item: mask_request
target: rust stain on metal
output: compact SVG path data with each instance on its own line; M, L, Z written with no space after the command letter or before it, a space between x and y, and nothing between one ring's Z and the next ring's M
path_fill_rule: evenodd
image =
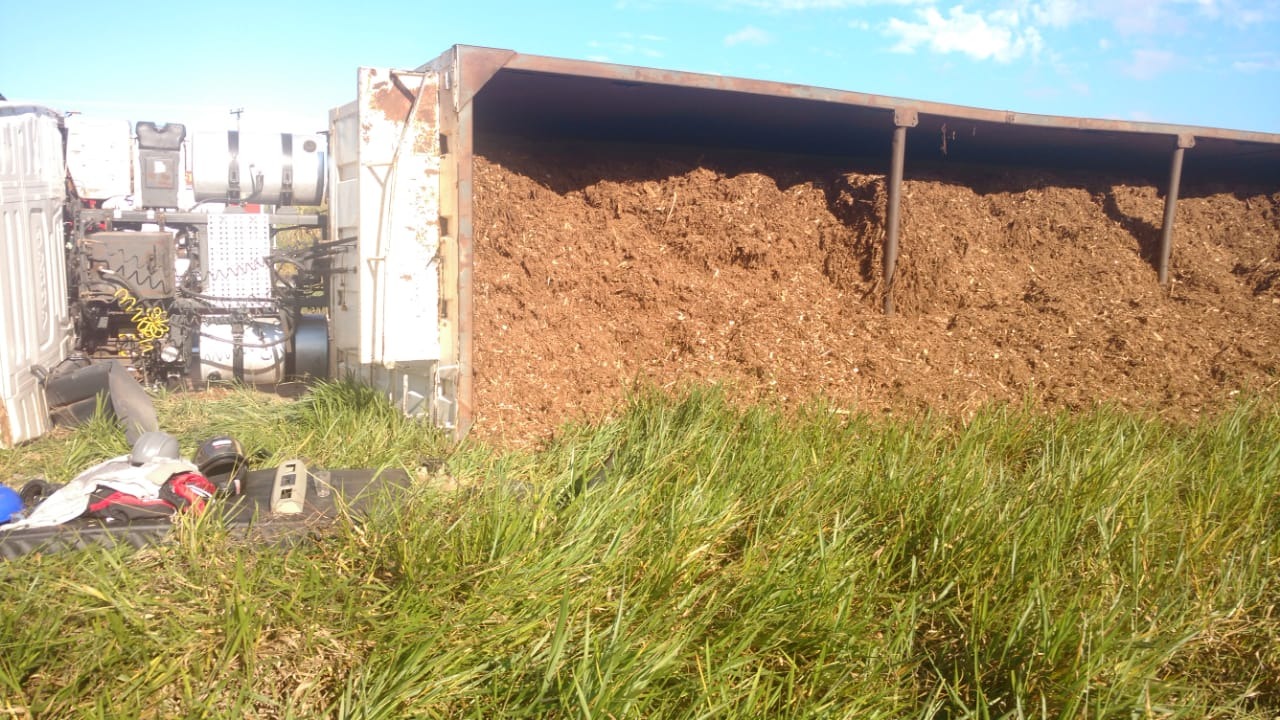
M378 110L388 119L402 121L408 117L412 104L412 99L399 90L394 85L388 84L374 90L372 94L369 105L371 109Z
M413 152L423 154L434 154L436 145L437 103L434 94L437 90L436 84L424 80L420 92L425 94L417 104L416 116L412 120L409 116L414 108L414 97L395 83L386 83L374 88L370 96L368 105L370 109L378 112L387 119L396 123L402 123L412 121L419 127L414 137ZM367 140L369 128L367 123L361 128Z
M0 439L4 447L13 447L13 441L7 409L6 405L0 401Z
M417 118L415 118L419 125L419 130L416 137L413 149L415 153L435 154L436 150L438 124L437 119L437 105L435 98L428 96L422 98L418 105ZM436 89L436 84L424 85L422 92L427 93L434 93Z

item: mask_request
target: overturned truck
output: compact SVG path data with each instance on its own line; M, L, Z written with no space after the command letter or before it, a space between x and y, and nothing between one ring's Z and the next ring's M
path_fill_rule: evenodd
M746 398L795 404L817 395L847 411L891 412L933 407L968 413L987 402L1026 400L1075 409L1102 400L1178 414L1197 413L1237 393L1273 389L1280 371L1280 135L1221 129L1022 114L775 83L527 55L459 45L418 69L359 69L355 101L330 113L323 216L266 209L266 218L202 218L162 209L161 229L146 206L133 215L76 205L73 229L103 236L161 269L160 297L136 300L178 310L185 336L148 336L151 368L166 376L271 383L291 376L356 376L384 389L396 404L462 436L471 429L518 439L536 438L563 421L609 411L634 385L716 380ZM222 160L197 173L233 212L265 187L271 204L284 205L285 165L293 189L304 166L281 162L310 138L274 139L271 187L235 158L238 137L206 141ZM100 283L98 303L51 316L75 340L46 351L53 357L77 347L132 357L140 339L114 332L134 319L109 283ZM168 273L170 242L176 256L226 265L206 277L255 283L211 290ZM8 415L44 411L17 398L41 380L15 355L3 369ZM323 228L320 243L286 257L270 240L278 227L300 223ZM86 284L84 249L60 278L73 306ZM158 125L147 149L168 153L175 141ZM247 232L253 251L237 250Z
M6 305L0 325L5 350L1 370L0 440L5 446L41 435L53 419L77 421L92 415L103 393L131 431L154 424L154 414L137 383L182 387L221 379L274 385L292 376L324 376L329 364L324 294L326 245L315 237L296 247L282 247L275 238L283 228L319 228L322 216L299 208L323 202L326 163L320 135L215 133L188 139L184 124L90 120L31 105L0 102L0 210L3 214L2 284Z
M935 408L969 414L988 402L1033 400L1049 407L1083 408L1101 400L1186 417L1244 392L1274 389L1280 369L1280 135L1171 125L1029 115L790 85L457 47L414 71L361 70L359 100L332 113L333 239L355 238L333 284L335 367L385 386L409 412L428 412L441 424L524 440L539 437L563 421L609 411L637 383L667 387L687 381L718 381L742 397L796 404L817 395L847 411L890 412Z

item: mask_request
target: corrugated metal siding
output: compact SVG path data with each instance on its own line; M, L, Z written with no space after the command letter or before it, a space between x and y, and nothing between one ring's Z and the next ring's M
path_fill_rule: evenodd
M51 368L67 356L71 341L62 235L62 207L65 193L61 117L44 108L0 103L0 339L0 445L7 446L40 436L48 429L49 419L43 389L32 367Z

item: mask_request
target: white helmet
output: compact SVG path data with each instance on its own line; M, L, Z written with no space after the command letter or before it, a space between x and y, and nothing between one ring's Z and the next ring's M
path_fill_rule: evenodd
M131 464L139 466L157 458L170 459L178 459L180 455L180 449L178 440L170 434L160 431L148 431L139 436L133 447L130 457Z

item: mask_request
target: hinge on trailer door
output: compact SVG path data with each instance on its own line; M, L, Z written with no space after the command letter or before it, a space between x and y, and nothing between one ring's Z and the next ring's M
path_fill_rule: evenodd
M447 429L453 429L456 425L457 412L456 387L460 366L454 365L437 366L434 379L435 391L431 409L432 420L437 426ZM447 393L445 386L447 382L449 388Z

